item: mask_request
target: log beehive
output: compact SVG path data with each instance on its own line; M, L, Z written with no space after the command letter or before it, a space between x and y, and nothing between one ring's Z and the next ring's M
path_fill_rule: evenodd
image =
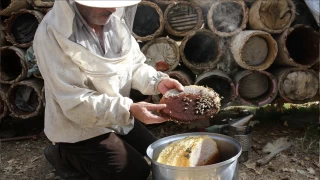
M234 37L231 44L231 49L233 56L235 60L242 68L252 70L264 70L270 67L273 63L277 55L278 50L277 43L269 33L261 31L246 30L241 32Z
M265 71L261 71L241 70L243 71L239 71L235 76L234 79L236 86L236 93L237 99L241 101L244 104L256 106L262 106L272 102L276 97L278 93L278 87L276 79L271 73Z
M195 4L196 3L187 2L181 1L183 2L178 2L170 4L166 9L164 15L165 30L171 35L175 36L180 37L186 36L189 32L197 30L202 26L203 22L203 18L202 11L201 7Z
M39 24L44 16L44 14L40 12L35 10L31 10L21 9L20 11L12 13L11 17L9 18L5 21L6 25L5 31L7 36L6 35L7 40L15 46L22 48L27 48L31 46L33 41L34 36Z
M205 71L209 71L213 69L216 65L220 59L222 52L220 45L219 47L218 39L213 33L207 30L197 30L199 31L194 31L188 34L183 40L180 46L180 52L181 58L183 63L196 74L203 73Z
M161 38L156 38L150 41L141 48L141 50L144 54L146 57L146 64L148 64L155 68L156 70L164 72L173 70L174 69L178 66L180 59L179 45L173 40L169 38L163 37Z
M249 23L252 29L257 30L262 30L271 33L281 33L291 25L295 18L295 6L291 0L257 0L252 6L250 9L249 14Z
M275 64L289 66L302 67L309 68L318 62L319 62L319 40L320 36L319 33L309 26L301 25L303 24L299 24L285 30L280 36L276 38L278 46L279 52L275 60Z
M207 18L207 23L209 27L213 32L219 36L223 37L227 37L232 36L238 33L247 27L246 26L246 25L248 21L248 13L249 11L247 7L243 1L237 0L219 0L212 5L208 13Z
M30 78L32 79L27 79L23 81L18 82L11 85L7 93L8 106L13 116L18 117L16 118L26 119L40 115L43 111L42 92L43 87L44 83L42 79L34 78Z
M0 48L1 52L0 71L0 83L11 84L12 84L26 78L27 76L28 67L24 57L26 52L22 49L18 48L14 46L5 46Z
M145 1L141 1L138 5L133 26L133 35L137 40L144 41L148 41L161 35L164 29L163 14L162 10L160 8L157 4L151 2Z
M318 74L314 71L310 69L293 67L285 67L281 68L276 68L271 71L275 76L278 80L279 94L282 98L288 102L293 103L305 103L312 99L314 97L315 97L318 92L319 86L319 74Z

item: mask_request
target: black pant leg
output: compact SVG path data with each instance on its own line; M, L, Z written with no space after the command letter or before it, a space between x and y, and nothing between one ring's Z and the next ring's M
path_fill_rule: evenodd
M135 120L134 124L134 128L126 135L120 135L120 137L138 151L141 155L145 156L146 154L146 150L148 146L157 140L157 138L141 123L137 120Z
M113 133L108 133L108 134L77 143L60 143L62 157L68 164L70 166L76 169L80 172L84 173L90 177L95 180L146 180L150 172L150 168L146 161L140 153L123 140Z

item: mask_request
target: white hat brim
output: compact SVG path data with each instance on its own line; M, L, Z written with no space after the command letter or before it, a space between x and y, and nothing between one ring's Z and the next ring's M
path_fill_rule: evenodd
M73 0L76 2L82 5L91 7L104 8L114 8L130 6L137 4L142 1L140 0L126 0L128 1L122 0L115 1L109 0Z

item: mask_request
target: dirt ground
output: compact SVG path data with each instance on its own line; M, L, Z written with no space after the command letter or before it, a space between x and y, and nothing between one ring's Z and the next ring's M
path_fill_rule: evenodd
M319 140L320 138L319 129L319 125L314 125L302 127L291 126L286 119L292 119L292 115L299 119L301 117L289 113L287 117L283 117L282 120L266 122L255 121L259 123L254 126L252 130L253 138L253 146L248 161L240 163L239 176L239 180L302 180L309 179L320 180L320 168L319 164L320 160ZM0 180L52 180L61 178L55 176L55 171L45 159L43 155L43 148L50 143L43 134L35 139L20 141L2 142L0 145L1 154L0 165ZM262 148L269 142L272 142L281 137L287 137L289 142L293 143L289 149L282 152L275 157L267 164L260 167L256 166L256 161L267 155L262 152ZM181 125L169 122L158 125L152 125L147 127L159 138L175 134L196 131L196 129L192 128L188 125ZM316 122L319 121L319 113L310 113L307 115L303 115L304 120Z

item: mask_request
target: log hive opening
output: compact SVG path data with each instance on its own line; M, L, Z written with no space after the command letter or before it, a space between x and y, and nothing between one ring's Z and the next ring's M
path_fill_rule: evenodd
M207 18L207 22L209 27L213 32L219 36L224 37L232 36L238 33L247 27L246 26L246 25L248 21L248 9L243 1L235 0L219 0L212 5L208 13Z
M164 29L163 17L163 13L159 6L158 5L154 3L146 1L141 1L138 5L133 26L133 36L138 40L144 41L148 41L156 37L160 36Z
M256 31L246 30L248 31L243 31L237 34L232 40L231 45L231 49L233 56L235 60L242 68L252 70L264 70L270 67L273 63L276 57L278 52L278 48L277 43L269 33L261 31Z
M220 58L222 53L221 51L221 47L219 46L217 37L212 34L212 32L205 30L200 30L193 32L186 36L183 40L180 46L180 53L182 58L182 62L190 69L196 74L197 74L201 71L206 71L210 70L215 67L215 66L218 62Z
M43 80L35 78L31 79L29 79L22 81L16 83L11 86L7 93L8 103L9 108L13 115L14 116L20 118L25 119L36 116L41 113L41 109L43 108L42 96Z
M233 82L230 77L222 71L218 70L214 70L209 72L204 73L197 77L195 84L201 86L208 87L212 88L215 92L217 92L222 99L221 101L221 105L224 106L231 102L235 99L235 86Z
M41 21L44 15L40 12L39 11L23 9L19 11L11 14L13 15L5 21L6 23L6 28L7 40L17 47L26 48L30 47L34 38L34 36L39 24Z
M276 69L273 74L277 75L279 89L279 93L282 98L291 103L305 103L312 99L314 97L315 97L318 92L319 86L319 80L318 76L319 76L316 72L310 69L302 68L279 68L281 69Z
M202 10L200 6L194 3L188 2L177 2L170 4L166 9L164 15L165 30L171 35L178 37L182 37L187 35L189 32L194 31L200 29L203 23L203 19Z
M10 84L17 82L25 78L26 78L28 69L27 64L24 58L25 52L24 50L17 48L13 46L3 46L5 47L1 47L1 51L0 72L0 81L1 83Z
M174 69L178 66L180 59L179 45L173 40L169 38L161 37L163 38L157 38L150 41L141 48L142 53L143 52L146 57L146 61L145 63L153 67L158 71L166 72Z
M278 89L276 78L271 74L265 71L256 71L245 70L238 72L235 76L236 90L236 94L239 100L245 104L252 105L262 106L267 104L273 101L277 95Z
M258 30L262 30L271 33L281 33L291 25L295 18L295 12L296 14L295 6L292 1L293 0L257 0L252 6L250 9L249 14L249 23L252 29Z
M320 39L319 33L309 26L301 25L301 24L290 28L283 33L277 40L279 48L279 54L275 62L275 63L280 64L293 66L300 67L304 67L308 68L310 67L319 61L319 37Z

